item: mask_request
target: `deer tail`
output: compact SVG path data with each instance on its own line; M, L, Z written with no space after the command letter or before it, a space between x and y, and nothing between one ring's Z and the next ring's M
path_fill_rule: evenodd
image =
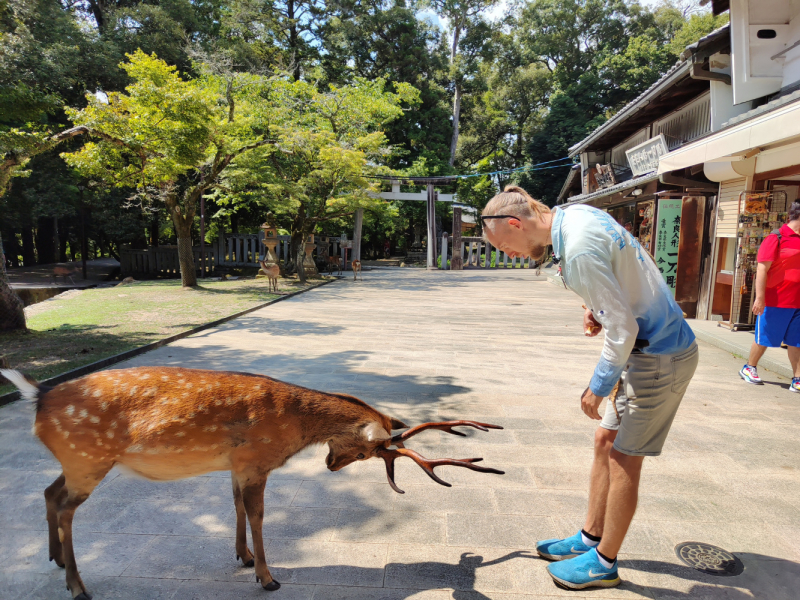
M19 391L22 397L29 401L38 403L41 396L51 388L42 385L31 377L16 370L8 369L0 369L0 375L14 385Z

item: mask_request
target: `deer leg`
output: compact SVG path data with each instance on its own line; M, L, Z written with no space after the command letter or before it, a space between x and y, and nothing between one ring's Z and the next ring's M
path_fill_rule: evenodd
M247 546L246 533L247 515L243 501L242 492L236 477L232 473L232 484L236 515L236 542L235 544L237 559L241 559L245 567L254 567L254 558Z
M84 502L110 469L112 465L95 465L89 470L81 470L70 475L67 471L64 475L65 483L59 495L60 500L57 510L57 533L61 546L63 559L66 570L66 580L67 588L71 593L74 600L92 600L92 596L88 592L79 575L73 549L72 532L72 526L75 510Z
M243 501L250 523L255 556L255 568L256 578L265 590L274 591L280 588L280 584L273 579L266 563L262 531L264 511L264 491L266 483L266 475L248 480L245 484L241 482Z
M73 495L68 488L65 498L58 510L58 536L62 546L62 550L66 571L66 580L67 588L71 593L74 600L91 600L92 596L87 591L82 581L78 571L73 549L72 536L72 524L75 510L86 500L88 494L84 493Z
M62 554L62 547L58 533L58 520L57 515L58 507L64 500L67 493L64 486L65 482L65 477L62 473L51 485L46 488L44 494L46 502L48 528L49 530L49 552L50 560L55 562L59 567L64 568L64 562Z

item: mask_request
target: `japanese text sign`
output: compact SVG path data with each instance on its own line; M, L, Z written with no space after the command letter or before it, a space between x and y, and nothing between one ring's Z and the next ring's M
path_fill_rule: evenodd
M667 285L675 296L676 282L682 208L683 199L659 199L656 227L656 240L655 261Z

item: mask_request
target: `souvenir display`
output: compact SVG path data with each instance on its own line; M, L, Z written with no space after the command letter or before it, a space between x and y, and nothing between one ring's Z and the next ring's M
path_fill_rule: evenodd
M732 329L748 329L753 327L755 320L751 310L757 265L757 252L765 237L785 223L787 216L787 208L786 193L781 191L767 192L743 192L740 196L740 211L737 232L737 251L730 325Z

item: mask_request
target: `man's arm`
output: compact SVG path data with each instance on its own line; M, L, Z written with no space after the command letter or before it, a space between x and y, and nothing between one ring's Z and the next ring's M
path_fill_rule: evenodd
M568 280L571 286L586 302L594 317L605 328L605 341L603 351L589 386L589 392L594 396L601 399L609 394L621 375L635 342L639 328L628 302L611 268L610 264L591 254L582 254L570 261L568 267Z
M765 306L765 297L767 278L768 272L772 265L772 261L758 262L755 283L755 290L756 294L752 309L754 315L760 315L763 313Z

